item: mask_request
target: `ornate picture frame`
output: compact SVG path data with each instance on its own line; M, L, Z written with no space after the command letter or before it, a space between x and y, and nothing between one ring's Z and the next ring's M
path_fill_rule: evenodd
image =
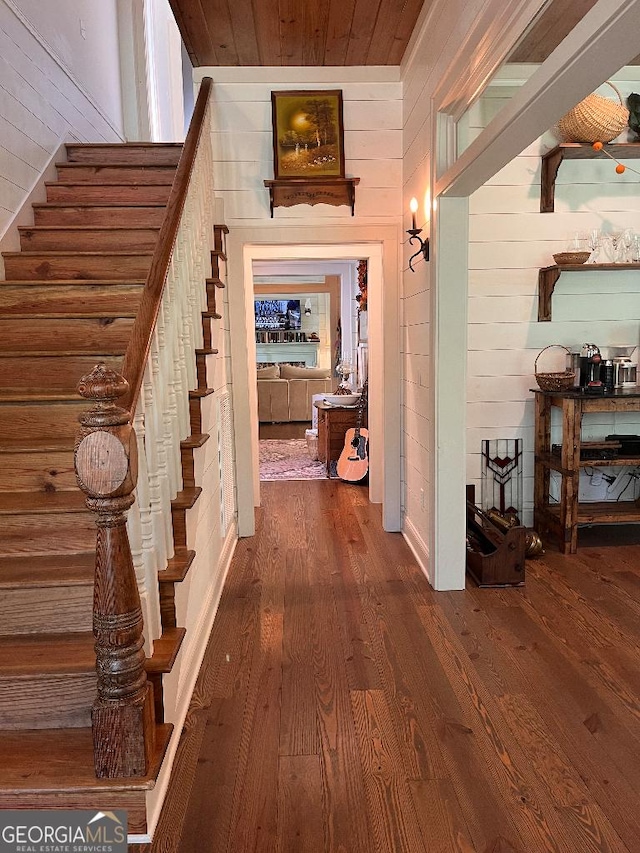
M295 90L291 91L272 91L272 114L274 169L274 179L291 178L304 178L310 180L317 178L345 178L343 110L342 90Z

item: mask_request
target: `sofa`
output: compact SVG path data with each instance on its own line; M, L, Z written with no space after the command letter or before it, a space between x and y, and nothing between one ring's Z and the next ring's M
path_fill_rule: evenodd
M260 422L312 421L312 396L318 394L331 393L333 388L330 369L302 367L286 364L268 366L257 370L258 412Z

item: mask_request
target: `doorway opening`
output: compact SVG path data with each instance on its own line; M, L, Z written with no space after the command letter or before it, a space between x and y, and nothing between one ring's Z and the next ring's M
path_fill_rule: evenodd
M260 505L258 404L256 367L255 314L253 284L254 262L283 261L337 262L367 260L369 285L368 296L369 393L368 428L372 438L369 450L369 500L382 504L383 524L386 530L399 530L401 525L400 485L401 479L400 448L400 354L398 312L398 246L396 229L386 226L375 228L353 228L354 235L363 237L360 242L342 243L338 240L344 236L344 228L329 226L321 233L327 242L273 243L278 236L286 237L284 230L270 228L232 229L228 245L229 265L229 300L235 412L236 416L235 432L238 487L238 522L241 535L252 535L254 528L254 507ZM319 239L319 229L301 228L296 230L308 239ZM291 229L287 229L286 238L292 238ZM266 243L254 242L262 236Z
M252 266L257 388L257 409L259 440L259 468L261 481L323 479L335 476L335 465L326 451L326 441L318 441L320 410L336 391L339 383L355 394L367 377L355 369L363 363L358 357L364 345L359 334L364 325L358 323L358 261L291 260L286 261L254 261ZM339 369L346 366L349 372L342 381ZM345 403L355 410L355 402L345 396ZM320 419L321 434L324 440L324 419ZM355 417L356 411L348 411L342 415Z

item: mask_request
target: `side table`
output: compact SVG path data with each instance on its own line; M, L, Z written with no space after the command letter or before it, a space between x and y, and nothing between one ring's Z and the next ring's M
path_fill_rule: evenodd
M358 411L357 407L350 408L334 406L323 402L313 402L318 414L318 450L319 460L325 462L327 470L327 476L330 476L331 462L338 460L344 447L345 435L348 429L356 426ZM362 427L367 427L367 409L363 413Z
M535 396L535 460L534 483L534 526L539 532L548 531L556 535L562 553L577 553L578 525L585 524L640 523L640 504L633 501L579 502L579 480L581 467L632 466L640 465L640 457L599 460L581 460L581 432L583 416L591 413L640 411L640 388L619 390L607 395L589 396L579 391L549 392L533 389ZM551 453L551 411L554 406L562 411L562 448L560 454ZM561 479L560 504L549 503L550 471L559 472Z

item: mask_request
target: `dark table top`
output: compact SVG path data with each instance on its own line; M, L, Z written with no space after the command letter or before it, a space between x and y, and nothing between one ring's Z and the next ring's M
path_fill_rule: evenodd
M640 386L628 389L619 389L609 393L596 394L586 393L579 389L572 389L565 391L546 391L539 388L531 388L530 390L537 394L548 396L560 397L570 399L594 400L603 399L619 399L640 398Z

